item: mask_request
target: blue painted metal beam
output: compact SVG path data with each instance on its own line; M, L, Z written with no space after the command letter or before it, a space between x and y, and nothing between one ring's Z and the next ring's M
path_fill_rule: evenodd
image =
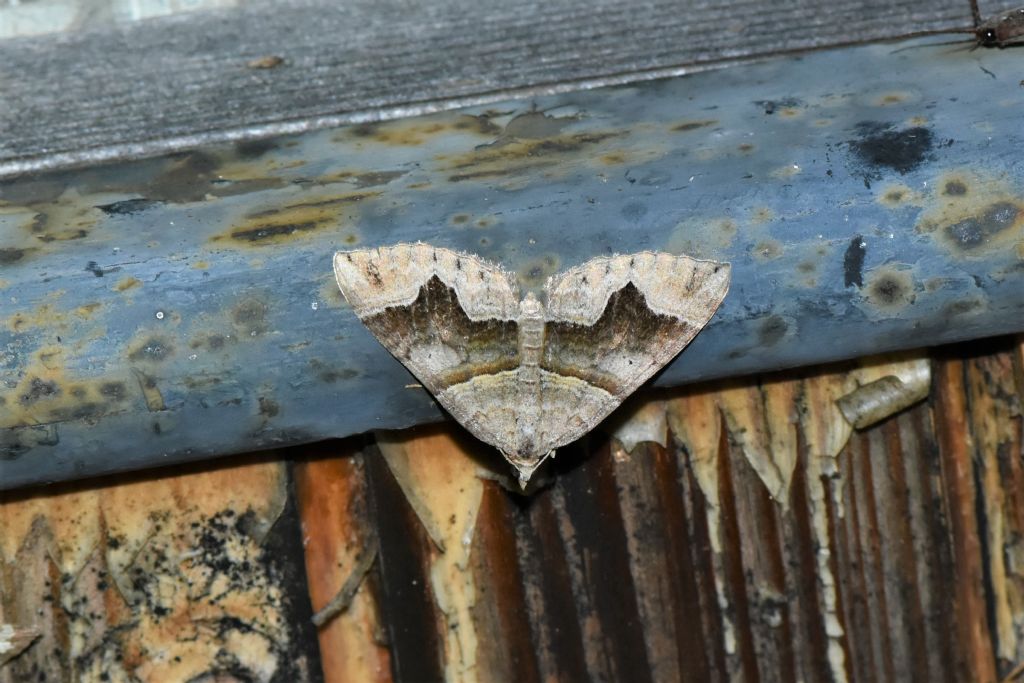
M818 53L660 81L540 98L375 125L356 126L112 166L14 179L0 189L0 488L151 466L438 420L442 416L429 397L368 333L342 301L331 278L330 258L336 249L420 240L481 254L516 271L529 286L597 254L657 249L732 262L733 288L712 323L656 382L664 386L1024 330L1024 133L1018 53L930 46L899 52L884 44Z

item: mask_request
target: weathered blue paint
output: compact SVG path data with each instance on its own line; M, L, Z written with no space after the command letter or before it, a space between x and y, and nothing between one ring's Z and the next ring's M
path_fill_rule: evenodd
M441 415L430 398L360 324L338 295L329 268L333 250L419 240L478 253L517 271L528 285L598 254L657 249L732 262L733 288L713 322L656 382L664 386L1011 332L1024 329L1024 130L1018 53L931 47L902 51L883 45L811 54L669 80L576 93L371 126L357 126L187 155L15 180L0 187L0 488L156 465L438 420Z

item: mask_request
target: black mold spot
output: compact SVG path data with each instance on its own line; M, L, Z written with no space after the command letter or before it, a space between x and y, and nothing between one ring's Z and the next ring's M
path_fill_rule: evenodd
M96 207L108 215L131 215L144 212L149 209L164 204L161 201L152 199L142 198L133 199L120 201L104 205L100 205Z
M871 284L869 293L872 300L881 307L896 307L913 300L912 294L907 288L907 284L894 274L885 273L881 275Z
M476 116L466 115L460 116L458 120L453 124L453 128L457 130L466 130L475 132L481 135L500 135L502 131L501 127L494 123L486 114Z
M270 139L263 139L259 140L249 140L236 143L235 150L238 156L243 159L254 159L278 148L277 143Z
M268 310L266 304L257 300L250 300L240 304L233 312L233 321L246 332L250 336L259 336L267 331L266 315Z
M856 286L858 288L863 286L863 267L866 251L866 245L861 235L856 235L851 241L845 253L844 260L844 287Z
M353 126L349 129L350 134L356 137L370 137L375 135L380 126L378 123L366 123Z
M236 240L252 242L258 242L276 237L315 230L318 226L318 222L309 221L305 222L276 224L267 224L245 229L238 230L231 232L231 238Z
M966 251L970 251L982 245L995 235L1011 227L1016 221L1021 209L1013 202L1005 201L993 204L980 216L974 216L948 226L944 230L946 235L957 247Z
M267 418L272 418L276 416L280 413L280 408L279 404L271 399L264 397L259 397L259 414Z
M780 108L792 108L799 107L803 105L801 101L795 98L785 98L780 100L762 100L756 101L753 103L761 107L766 115L772 115Z
M0 248L0 265L8 265L16 262L20 260L25 256L27 252L25 249L13 248Z
M639 221L643 216L647 214L648 210L646 205L636 202L631 202L622 207L621 214L626 220L633 222Z
M874 169L891 169L903 175L914 170L927 160L934 146L933 136L929 128L917 127L901 130L893 130L890 124L883 124L875 122L862 122L855 127L859 137L847 142L850 150L866 165ZM865 176L865 181L868 185L870 180L878 180L881 176L877 172Z
M942 191L944 195L951 196L962 196L967 194L968 190L966 184L959 180L950 180L945 185Z
M350 368L340 369L332 368L316 358L309 361L311 367L321 381L328 384L351 379L358 376L358 372Z
M759 345L767 347L773 346L783 339L788 331L789 325L783 317L778 315L772 315L767 318L759 325L758 332Z
M174 156L166 171L156 177L150 185L151 190L156 190L159 195L167 201L178 203L183 202L200 201L210 192L212 179L220 163L216 158L208 154L197 152L191 152Z
M37 425L11 428L0 430L0 460L16 460L36 446L54 446L60 443L59 433L55 424L48 425Z
M703 120L701 121L690 121L678 124L672 127L671 130L677 132L687 132L704 127L713 125L719 122L716 120Z
M121 270L120 266L105 269L98 266L98 264L94 261L89 261L84 269L97 277L102 277L106 274Z
M44 380L40 378L33 378L30 382L27 391L19 397L20 404L29 405L43 399L50 398L60 394L61 390L56 382Z
M94 424L108 412L106 408L103 404L95 402L88 402L79 405L67 407L61 407L51 411L51 416L53 420L60 421L69 421L82 420L90 424Z
M127 395L127 390L125 384L122 382L105 382L100 385L99 392L101 395L114 401L121 401L125 399Z
M953 318L973 313L982 309L986 306L983 301L977 298L967 298L953 301L945 305L942 310L943 317L948 318Z
M165 360L173 354L173 346L167 341L157 337L151 337L129 354L128 358L132 361L139 362L143 361L150 362L161 362Z

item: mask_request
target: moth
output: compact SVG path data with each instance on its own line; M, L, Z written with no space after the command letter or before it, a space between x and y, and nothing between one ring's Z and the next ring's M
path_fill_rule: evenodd
M655 252L598 257L549 278L539 294L531 290L522 295L515 275L478 256L420 243L335 253L333 263L338 286L360 320L462 426L477 438L499 449L517 471L522 486L547 456L591 430L652 375L674 358L709 321L729 290L730 265Z

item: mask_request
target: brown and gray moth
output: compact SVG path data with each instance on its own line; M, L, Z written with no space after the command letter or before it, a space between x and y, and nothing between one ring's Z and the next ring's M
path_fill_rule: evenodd
M677 355L711 318L729 290L730 265L654 252L596 258L547 279L540 299L531 291L522 296L514 274L477 256L422 244L402 244L378 249L336 252L333 267L342 293L366 327L399 359L452 416L477 438L499 449L517 471L523 486L545 457L591 430L652 375Z

